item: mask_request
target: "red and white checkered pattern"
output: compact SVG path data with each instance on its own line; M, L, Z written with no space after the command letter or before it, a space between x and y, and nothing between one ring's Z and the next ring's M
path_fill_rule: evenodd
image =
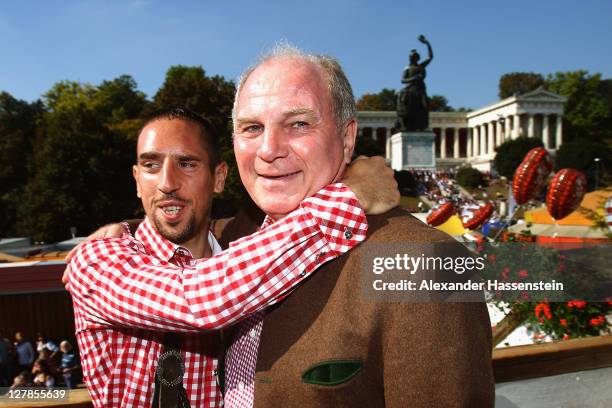
M345 252L363 240L367 229L366 219L353 194L343 184L333 184L306 200L289 216L264 228L256 234L233 242L228 249L212 258L193 262L189 251L166 242L146 223L142 224L136 239L125 236L120 239L93 240L82 246L71 262L68 287L73 297L77 335L86 383L96 407L123 406L150 407L155 366L161 349L162 331L183 331L186 370L184 384L193 407L218 405L220 397L213 375L216 365L215 357L206 355L208 335L200 333L204 329L219 329L278 301L279 297L299 283L319 266Z

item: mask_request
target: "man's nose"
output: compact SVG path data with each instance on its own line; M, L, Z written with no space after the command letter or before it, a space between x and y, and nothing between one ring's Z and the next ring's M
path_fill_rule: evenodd
M172 160L166 159L163 164L158 185L158 189L162 192L167 194L178 190L180 186L180 182L178 177L177 170L175 164Z
M263 133L261 143L256 154L263 160L267 162L271 162L279 158L286 157L288 152L287 139L288 135L285 135L281 128L271 127L266 127Z

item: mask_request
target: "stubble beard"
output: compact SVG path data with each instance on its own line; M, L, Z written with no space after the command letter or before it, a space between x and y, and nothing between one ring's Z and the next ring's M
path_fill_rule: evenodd
M192 212L189 216L186 223L183 227L179 229L175 229L163 223L158 217L154 217L153 221L156 229L164 238L176 244L182 244L190 240L195 237L196 233L196 223L195 214Z

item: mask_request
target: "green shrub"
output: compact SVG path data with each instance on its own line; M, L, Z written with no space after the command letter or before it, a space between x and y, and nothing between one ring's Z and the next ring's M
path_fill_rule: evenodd
M458 183L462 186L469 189L474 189L483 184L483 177L481 172L474 168L470 167L463 167L458 170L456 178Z

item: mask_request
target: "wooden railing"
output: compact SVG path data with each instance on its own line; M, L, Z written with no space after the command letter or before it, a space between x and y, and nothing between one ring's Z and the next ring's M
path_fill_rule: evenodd
M495 377L497 383L524 379L541 377L592 369L612 366L612 335L578 339L533 345L519 346L497 349L493 350L493 365Z

